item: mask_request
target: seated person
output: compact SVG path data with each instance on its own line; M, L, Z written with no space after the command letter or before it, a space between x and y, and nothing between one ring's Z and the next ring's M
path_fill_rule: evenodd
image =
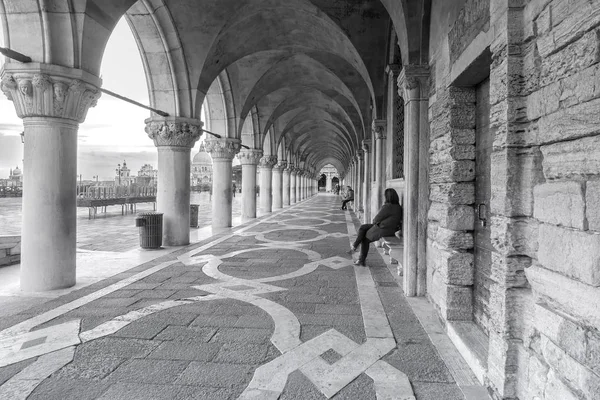
M344 210L348 209L347 208L346 206L348 202L353 201L354 199L354 192L350 186L349 187L348 185L347 190L343 198L342 203L341 209Z
M385 236L393 236L402 224L403 214L402 208L399 203L399 197L397 193L394 189L389 188L385 190L385 202L378 213L373 220L373 224L364 224L360 226L357 233L357 237L351 248L350 253L355 252L360 244L360 254L358 258L354 263L355 265L366 266L365 262L369 249L370 243L376 241Z

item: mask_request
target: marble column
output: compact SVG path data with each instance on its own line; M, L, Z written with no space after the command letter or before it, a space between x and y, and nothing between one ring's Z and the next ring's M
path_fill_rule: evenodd
M213 163L213 185L212 208L212 225L213 229L223 228L232 226L232 160L235 155L239 151L241 142L239 139L225 138L215 139L217 138L205 139L205 149L211 156Z
M291 167L287 166L283 171L283 180L282 178L283 183L282 187L283 195L283 206L290 206L290 175Z
M100 94L101 79L84 71L54 65L33 63L22 64L6 63L2 71L0 88L9 100L13 102L18 116L24 120L24 178L23 185L20 283L22 291L43 291L70 287L76 284L76 230L77 136L79 124L84 122L89 108L95 106Z
M262 156L262 150L256 149L246 149L240 151L237 156L242 166L242 188L241 211L242 220L246 220L256 218L257 212L256 196L257 166Z
M363 202L364 191L363 176L364 175L363 168L364 154L361 148L360 150L357 151L356 158L357 162L356 163L356 188L354 205L356 210L365 210L362 206Z
M272 155L267 156L263 156L260 161L260 192L261 210L266 213L272 212L272 202L273 198L272 193L272 179L273 167L277 162L277 157Z
M158 151L157 210L163 213L163 246L178 246L190 244L190 232L189 228L190 214L190 153L192 148L201 135L202 121L178 117L160 117L156 116L146 120L146 132L153 141Z
M362 144L363 154L363 210L363 223L367 223L371 221L371 189L370 158L370 140L363 140Z
M386 138L385 121L382 120L380 123L374 122L375 150L374 158L375 156L375 179L377 191L378 192L371 194L375 196L376 204L380 207L383 203L383 192L385 188L385 179L384 175L385 167L385 152Z
M428 138L428 104L427 81L430 73L426 67L407 68L401 71L398 81L399 93L405 100L405 118L406 122L405 137L405 171L404 218L404 292L406 296L424 296L426 291L426 243L428 195L428 180L427 176L429 143Z
M298 169L296 172L296 188L295 186L296 192L296 201L298 202L302 201L301 191L302 183L302 179L304 171L302 169Z
M290 204L294 204L297 202L296 195L297 173L298 169L294 167L290 167Z
M332 182L333 177L328 173L326 173L326 192L329 193L331 192L333 187Z
M287 165L286 161L279 161L273 168L272 182L273 194L273 208L274 210L283 208L283 172Z

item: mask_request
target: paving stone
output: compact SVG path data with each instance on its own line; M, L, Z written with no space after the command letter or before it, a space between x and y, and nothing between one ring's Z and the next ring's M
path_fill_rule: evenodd
M175 290L169 290L154 289L150 290L144 290L139 293L135 295L135 297L142 298L148 298L167 299L171 296L177 291Z
M230 343L226 343L221 346L213 362L222 363L260 365L266 363L269 344L256 344L248 343L232 342Z
M31 400L89 400L96 399L100 397L102 393L106 391L111 384L106 382L87 380L59 379L53 378L48 378L41 383L26 399ZM116 397L102 397L106 399L116 400Z
M192 313L185 313L181 312L177 313L172 311L172 309L168 309L157 313L151 314L142 318L142 322L151 323L161 324L165 326L170 325L177 325L186 326L188 325L197 318L197 315Z
M320 314L298 314L297 317L301 324L314 325L325 325L332 326L337 325L360 326L363 324L362 316L358 315L330 314Z
M340 315L338 314L347 315L361 315L361 309L359 305L351 305L329 304L317 304L315 308L315 314L329 314Z
M158 359L134 359L126 362L119 367L107 377L108 380L113 381L136 383L166 384L174 382L190 363L186 361L178 361Z
M214 327L234 327L236 323L239 318L238 316L232 316L224 315L226 316L218 315L199 315L191 324L191 326Z
M158 346L161 342L147 340L126 338L106 337L81 344L77 348L77 355L81 355L83 357L91 357L100 354L110 356L128 358L141 358L145 357Z
M123 289L121 290L117 290L108 294L103 297L107 298L132 297L139 293L143 291L144 290Z
M235 327L259 328L263 328L273 330L274 328L274 324L272 318L269 316L245 315L241 315L235 324Z
M213 363L206 363L192 362L182 373L176 383L186 385L214 387L229 388L240 386L246 386L252 377L253 372L253 368L244 365Z
M296 400L300 399L305 400L325 400L326 398L315 386L314 384L299 371L295 371L288 376L285 388L278 400Z
M120 308L129 306L139 300L135 298L102 298L89 303L84 307L97 308L112 308L116 307Z
M238 395L235 390L226 389L218 388L208 388L188 386L183 386L177 395L176 400L225 400L236 399Z
M373 380L365 374L361 374L353 381L346 386L331 399L338 400L354 400L358 399L363 400L377 400L374 384Z
M148 290L156 288L159 284L160 283L141 282L137 282L126 286L125 289L128 290L134 290L132 289L139 290Z
M97 354L87 357L83 357L76 353L73 361L53 374L52 378L62 379L83 380L81 379L92 380L100 380L104 378L113 371L120 365L126 361L126 359L109 355L101 354Z
M206 343L212 338L217 331L217 328L188 327L175 325L177 326L168 326L156 336L155 340L172 341L194 343Z
M156 322L141 320L143 321L135 321L114 333L112 336L117 337L131 338L146 339L152 339L166 327L166 324L160 322Z
M426 342L424 343L408 343L400 346L382 359L386 361L407 375L410 381L431 382L454 383L454 379L433 345Z
M266 329L244 328L222 328L212 337L211 342L232 342L259 343L265 343L270 340L273 331Z
M219 343L192 343L188 341L166 341L161 344L151 353L146 357L149 359L176 360L203 361L211 361L219 351L221 344Z
M111 386L98 400L170 400L176 396L180 389L178 386L149 384L133 383L123 383L119 382Z
M0 367L0 385L1 385L13 376L29 365L36 361L35 359L31 359L12 364L4 367Z
M416 382L410 381L416 398L419 399L444 400L464 400L464 396L459 388L456 384L430 383Z

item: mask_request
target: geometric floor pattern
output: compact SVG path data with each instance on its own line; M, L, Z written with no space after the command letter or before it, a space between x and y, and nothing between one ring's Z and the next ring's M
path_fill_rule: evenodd
M377 252L371 251L366 268L354 266L352 258L346 252L356 231L356 222L348 212L341 211L334 196L318 196L257 221L190 246L0 322L0 399L377 399L460 399L464 398Z

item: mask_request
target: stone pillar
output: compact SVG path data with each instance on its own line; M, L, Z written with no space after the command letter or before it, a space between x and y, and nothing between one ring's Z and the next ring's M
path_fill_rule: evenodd
M300 169L299 168L296 172L296 188L295 186L296 192L296 201L298 202L302 201L301 189L302 185L302 178L304 171Z
M273 192L273 209L279 209L283 208L283 170L286 168L287 164L285 161L279 161L273 168L272 182Z
M427 175L429 143L428 124L428 84L429 72L427 67L417 66L407 66L401 71L398 81L400 94L405 100L406 113L405 148L405 175L404 216L404 292L406 296L423 296L426 291L426 244L428 197L428 179Z
M377 120L379 121L374 121L373 126L375 141L375 155L374 153L375 161L375 182L377 191L371 195L373 196L378 208L384 203L383 194L385 187L385 177L384 173L385 169L385 153L386 139L385 120Z
M205 139L205 145L206 151L210 154L213 162L213 186L212 209L212 225L213 229L231 227L232 223L232 159L239 150L241 142L239 139L225 138L219 139Z
M24 167L20 281L22 291L43 291L70 287L76 284L76 209L77 163L77 135L79 124L84 122L88 109L95 106L100 94L98 89L101 85L101 79L83 71L54 65L31 63L24 64L8 63L3 68L0 89L14 103L17 114L24 121Z
M179 246L189 244L190 196L190 153L192 148L201 135L202 121L178 117L153 117L146 120L146 132L153 141L158 151L157 210L163 213L163 245L170 246Z
M363 223L367 223L371 221L371 206L370 208L371 200L371 185L370 162L370 140L363 140L362 144L363 154L363 164L364 162L363 171Z
M257 166L262 156L262 150L257 149L241 150L237 155L237 156L242 166L242 189L241 212L242 220L256 218L257 213L256 194Z
M364 188L363 190L364 185L363 178L364 173L363 170L364 154L362 149L357 151L356 160L357 160L356 165L356 180L357 184L356 185L355 199L354 203L356 212L361 209L365 210L362 206L364 194Z
M333 177L328 173L325 174L326 178L326 192L328 193L332 191L332 181Z
M287 166L283 171L283 206L290 206L290 177L291 167Z
M273 198L272 193L272 179L273 167L277 162L277 157L270 155L268 156L263 156L260 161L260 194L261 208L263 212L268 213L272 212L272 202Z
M297 168L291 166L290 171L290 204L294 205L297 201L296 196L297 174Z

